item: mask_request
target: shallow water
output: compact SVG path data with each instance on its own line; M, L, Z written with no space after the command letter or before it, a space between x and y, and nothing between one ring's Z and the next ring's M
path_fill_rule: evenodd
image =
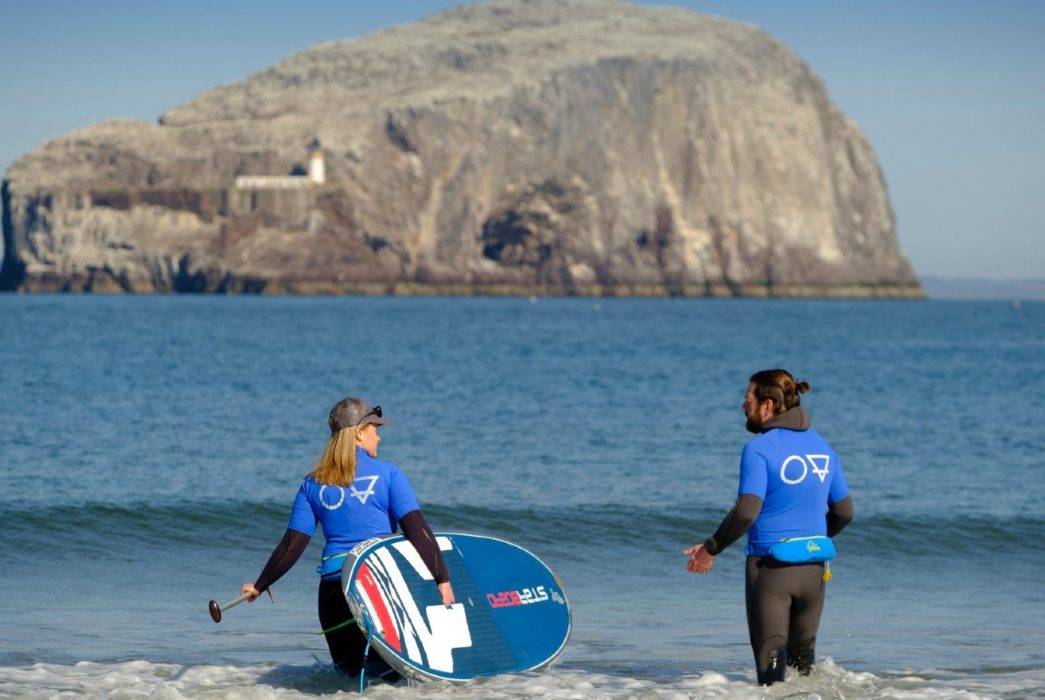
M1045 304L986 302L821 302L662 300L15 296L1 295L0 305L0 522L7 535L0 544L0 696L298 697L354 691L330 669L314 613L316 541L303 561L275 586L276 602L238 606L216 627L205 612L207 600L234 598L241 583L254 578L283 531L298 481L322 446L328 407L346 393L368 396L398 422L382 431L381 456L405 468L434 528L492 533L532 549L564 579L574 610L574 635L558 664L546 673L483 680L467 686L374 687L367 694L395 697L980 697L1045 697L1044 569L1045 492L1040 475L1045 437L1032 397L1045 394ZM839 538L813 675L764 690L755 686L744 621L742 547L729 548L705 578L686 574L681 550L708 535L734 499L739 451L747 437L739 405L748 374L771 365L788 367L815 387L802 401L843 459L857 518Z

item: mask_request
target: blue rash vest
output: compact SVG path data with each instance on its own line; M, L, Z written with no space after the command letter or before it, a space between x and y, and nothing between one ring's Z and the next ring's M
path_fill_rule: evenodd
M317 522L321 525L326 541L322 554L323 558L347 552L356 544L370 538L396 532L399 520L405 515L420 508L409 481L396 465L372 458L361 448L356 449L358 464L354 483L348 487L319 484L310 475L304 479L295 498L288 529L299 531L311 537L315 531Z
M839 458L824 439L813 430L791 430L783 428L773 428L749 441L741 454L739 495L752 494L764 502L757 518L748 530L748 540L745 553L749 555L769 555L769 546L783 539L826 534L826 516L827 506L848 497L848 489Z

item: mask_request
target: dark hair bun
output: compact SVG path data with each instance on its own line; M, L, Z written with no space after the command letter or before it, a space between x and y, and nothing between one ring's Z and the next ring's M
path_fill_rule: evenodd
M811 385L805 381L800 381L802 382L797 382L795 388L798 393L808 393L811 389Z

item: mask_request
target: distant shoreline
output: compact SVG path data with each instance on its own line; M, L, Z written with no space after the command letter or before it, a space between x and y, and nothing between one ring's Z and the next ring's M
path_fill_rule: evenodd
M920 280L927 297L931 299L984 299L1045 300L1045 278L1004 280L987 278L952 278L932 276L921 276Z
M675 290L659 285L592 285L569 288L554 285L468 284L422 284L406 282L333 284L320 282L290 283L274 280L253 289L231 289L208 292L218 294L280 296L511 296L618 298L660 298L675 297L700 298L849 299L1012 300L1045 301L1045 278L1011 279L942 277L927 275L919 278L921 289L887 285L876 287L869 285L838 286L833 288L813 285L778 286L773 289L762 285L723 285L694 286ZM31 285L17 289L0 291L16 294L75 294L190 295L209 291L169 290L127 290L102 285L85 289L83 285Z
M235 280L219 286L198 286L191 288L158 289L117 283L109 276L103 275L96 278L81 278L32 280L13 289L0 289L22 294L181 295L200 294L282 296L308 296L497 297L659 298L827 299L877 299L910 300L927 298L921 286L883 284L879 285L781 285L718 283L681 285L631 283L568 285L452 282L424 283L409 281L363 282L337 282L326 280Z

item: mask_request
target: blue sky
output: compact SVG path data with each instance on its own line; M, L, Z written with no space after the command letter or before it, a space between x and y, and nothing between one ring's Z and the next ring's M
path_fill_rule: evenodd
M1045 1L1026 0L679 0L641 4L670 4L757 24L795 50L823 80L836 103L863 127L878 155L897 217L899 241L920 275L1011 279L1045 278ZM439 0L179 0L0 0L0 170L5 170L18 155L62 133L115 116L155 121L163 111L221 83L238 80L318 41L352 38L392 24L413 22L455 4Z

